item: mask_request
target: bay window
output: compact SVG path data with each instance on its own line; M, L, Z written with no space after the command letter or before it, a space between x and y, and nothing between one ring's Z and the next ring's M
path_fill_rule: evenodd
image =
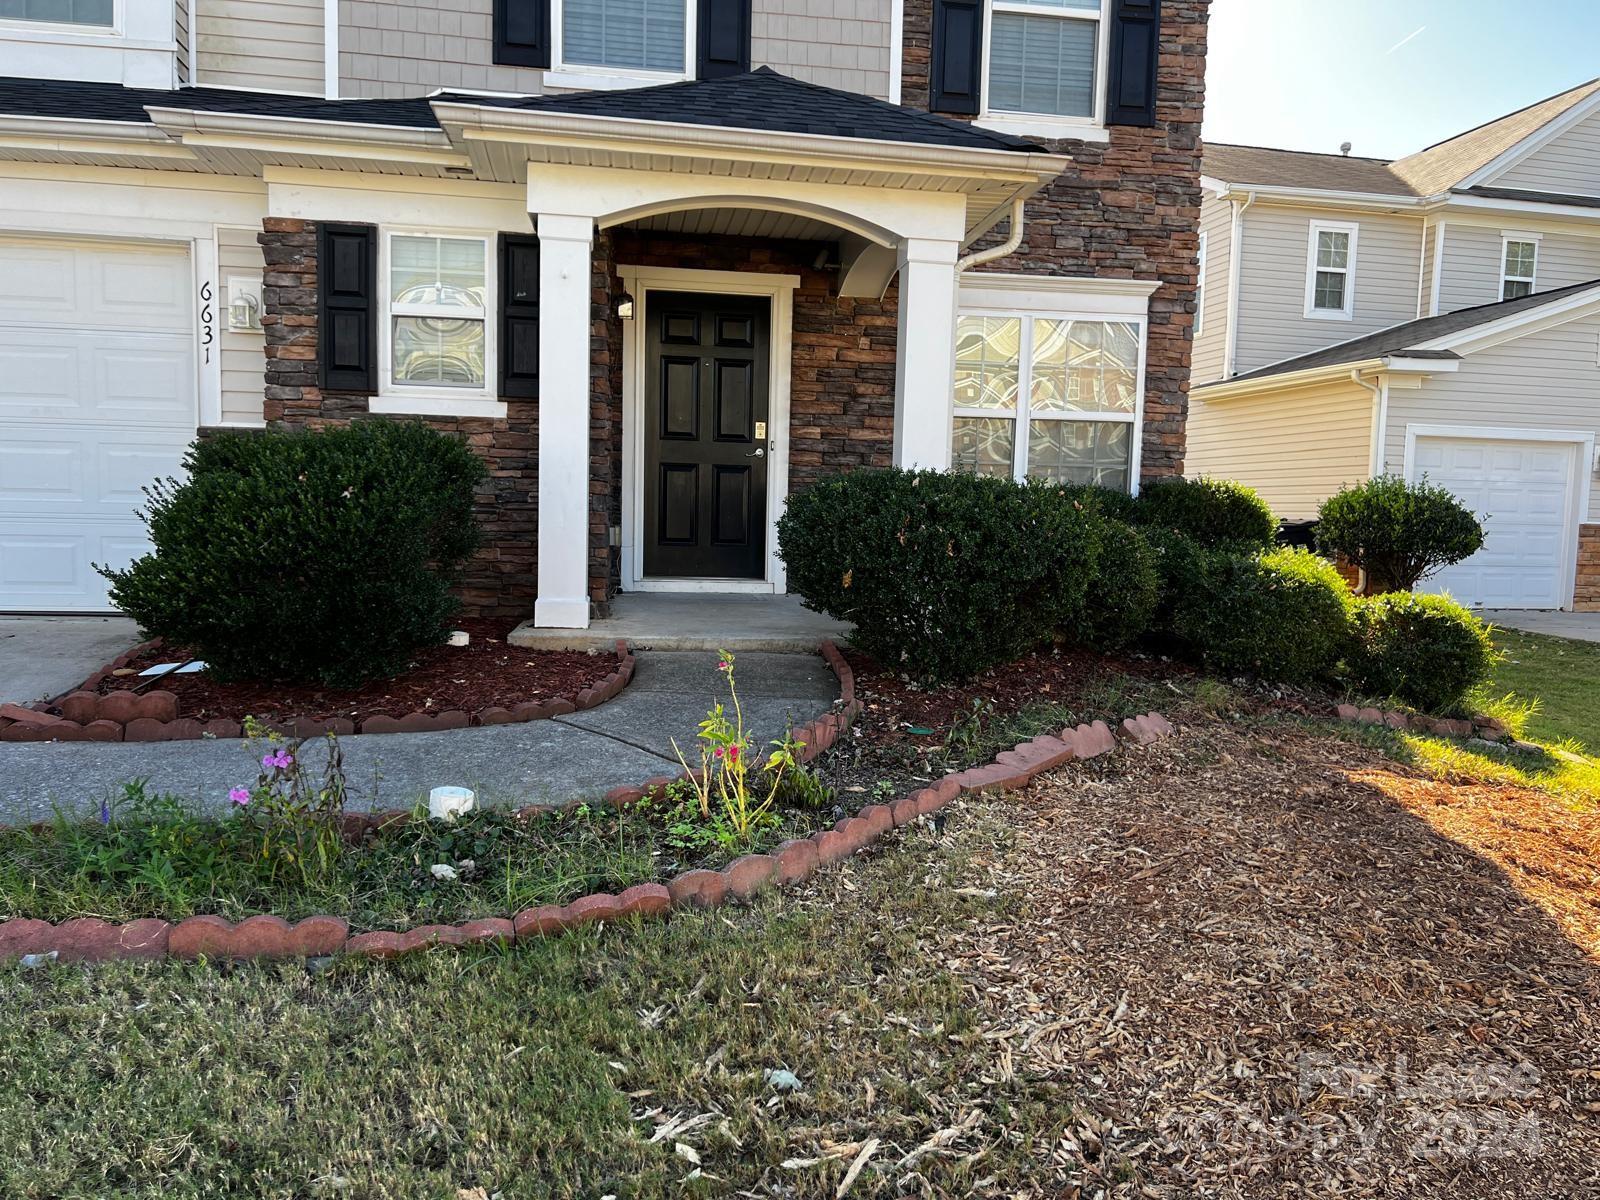
M1143 319L1108 319L1101 316L967 310L957 318L952 466L961 471L1132 490L1137 463L1144 327Z

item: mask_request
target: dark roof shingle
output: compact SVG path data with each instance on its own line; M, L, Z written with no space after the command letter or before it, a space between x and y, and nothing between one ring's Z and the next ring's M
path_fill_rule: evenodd
M1412 189L1391 171L1387 160L1259 147L1207 143L1204 147L1202 169L1204 174L1232 184L1257 185L1414 197Z
M149 124L146 107L259 115L336 122L350 122L400 127L438 129L427 98L327 100L313 97L190 86L172 90L130 88L110 83L0 77L0 114Z

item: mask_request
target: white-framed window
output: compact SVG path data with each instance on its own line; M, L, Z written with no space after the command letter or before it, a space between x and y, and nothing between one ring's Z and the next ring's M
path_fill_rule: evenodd
M1207 265L1208 235L1206 231L1201 231L1198 235L1196 287L1195 293L1196 309L1194 335L1197 339L1203 331L1205 311L1205 292Z
M384 230L379 268L383 308L380 326L380 401L374 401L374 411L483 415L498 412L493 327L495 277L492 260L494 235L400 229Z
M0 0L0 22L21 22L78 29L108 30L116 26L116 0Z
M1309 228L1307 275L1305 297L1305 315L1310 318L1348 320L1353 316L1358 227L1355 223L1312 221Z
M1535 289L1539 240L1538 236L1525 234L1502 234L1500 300L1510 300L1531 294Z
M1086 131L1103 128L1105 75L1109 36L1107 12L1111 0L988 0L985 12L982 125L1015 132L1045 136L1080 136Z
M552 0L553 68L546 81L561 86L602 88L683 80L693 77L696 4L689 0Z
M1136 490L1143 404L1147 292L1101 304L1101 296L1060 293L1046 309L1036 293L1025 306L1009 304L1004 292L990 292L979 279L972 294L965 289L957 320L953 408L952 469L979 473Z

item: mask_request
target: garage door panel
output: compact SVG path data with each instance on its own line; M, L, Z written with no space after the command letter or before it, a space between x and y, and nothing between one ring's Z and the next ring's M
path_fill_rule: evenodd
M62 245L0 243L0 321L23 321L44 322L70 319L76 315L80 306L78 295L78 276L74 250Z
M0 416L50 417L68 414L81 406L80 361L77 339L67 336L49 337L43 345L37 332L0 330Z
M1430 591L1447 592L1466 605L1505 608L1558 608L1565 600L1569 564L1576 456L1571 443L1438 437L1424 437L1416 440L1413 456L1413 477L1426 473L1429 481L1450 491L1484 523L1485 545L1470 558L1438 573L1423 585Z
M180 344L164 339L161 343L135 344L124 343L98 348L93 353L93 369L97 376L94 392L97 416L109 420L156 421L193 426L195 409L190 349L186 338Z
M93 568L98 563L120 569L152 548L136 527L113 533L91 522L57 523L9 522L0 537L0 590L11 607L55 611L106 611L109 607L106 581Z
M46 327L62 326L189 333L193 280L186 248L65 241L0 241L0 322Z
M142 489L159 479L178 476L181 472L181 453L175 453L169 445L133 446L101 443L97 448L98 477L97 502L123 510L131 506L143 506L146 500Z
M56 332L0 328L0 424L10 419L98 421L194 428L195 390L190 342L187 336L110 334L89 330Z
M6 438L0 445L0 511L9 514L18 511L25 505L79 503L84 488L83 447L75 440L53 441L20 436Z
M132 510L145 502L141 489L158 478L179 476L187 441L179 442L168 429L135 430L54 424L0 426L0 518L57 516L90 517L107 521L132 519Z

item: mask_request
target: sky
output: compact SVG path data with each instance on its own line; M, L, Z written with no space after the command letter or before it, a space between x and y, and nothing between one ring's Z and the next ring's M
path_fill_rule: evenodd
M1204 138L1210 141L1337 153L1341 142L1350 141L1353 155L1396 158L1600 75L1600 0L1213 0L1210 19Z

